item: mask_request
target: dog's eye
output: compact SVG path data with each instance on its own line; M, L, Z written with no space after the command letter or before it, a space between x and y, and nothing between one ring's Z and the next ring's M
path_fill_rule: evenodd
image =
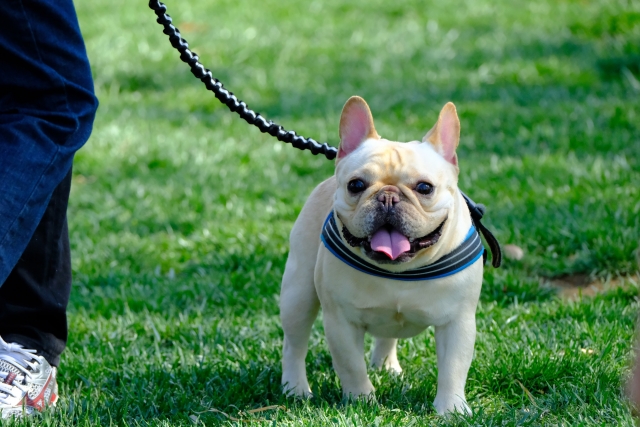
M365 190L366 189L366 185L365 184L362 180L358 179L354 179L349 182L347 187L350 192L355 193L359 193Z
M419 182L421 183L418 183L415 189L418 193L425 195L428 195L434 192L434 186L428 183L424 182Z

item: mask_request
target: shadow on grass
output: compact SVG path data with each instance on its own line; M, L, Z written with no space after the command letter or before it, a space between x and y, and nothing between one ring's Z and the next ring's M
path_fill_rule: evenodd
M112 375L91 385L101 390L109 390L108 394L98 393L99 408L86 408L103 421L114 420L121 422L150 422L154 420L187 421L193 414L204 422L229 421L231 417L247 421L271 419L278 416L278 411L308 411L334 409L341 411L366 411L379 412L381 408L396 409L421 416L434 414L431 403L434 397L433 386L423 388L418 384L402 387L405 381L385 374L381 375L387 383L381 386L376 403L369 403L361 401L347 401L343 398L339 384L329 365L323 368L324 373L316 372L312 379L315 395L309 401L284 396L280 383L281 373L279 365L262 365L257 362L251 362L235 368L208 365L206 359L200 366L182 366L160 367L149 364L143 372L114 371ZM272 405L280 406L273 411L250 415L247 411ZM70 398L76 405L83 400L83 396L71 393ZM233 360L224 362L233 365Z

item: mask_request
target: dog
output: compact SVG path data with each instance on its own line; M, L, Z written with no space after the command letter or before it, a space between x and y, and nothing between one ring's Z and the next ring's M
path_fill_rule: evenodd
M372 367L402 373L396 349L398 339L414 336L434 325L438 368L437 393L433 404L438 414L453 412L471 413L464 394L467 375L472 359L476 334L475 315L483 278L482 243L473 226L469 209L457 185L459 171L456 150L459 141L460 123L453 102L444 106L434 127L419 141L400 143L381 138L376 131L370 109L362 98L355 96L346 101L340 120L340 140L334 176L319 184L308 198L290 234L290 249L282 281L280 300L281 319L284 333L282 364L282 382L284 393L309 398L311 392L306 373L305 362L312 325L322 306L324 328L334 367L346 398L374 398L374 388L368 376L364 352L364 336L366 331L376 338L370 361ZM466 245L466 264L456 264L451 258L461 257L459 248ZM450 268L442 274L443 266Z

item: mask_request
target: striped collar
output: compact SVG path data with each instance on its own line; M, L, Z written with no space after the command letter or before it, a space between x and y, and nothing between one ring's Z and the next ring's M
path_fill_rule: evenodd
M357 256L346 246L341 237L332 211L326 219L320 236L326 248L336 257L348 265L360 271L374 276L403 281L414 281L438 279L454 274L470 266L483 255L484 249L480 236L475 227L472 225L463 242L455 249L435 262L426 266L402 272L391 272L383 269Z

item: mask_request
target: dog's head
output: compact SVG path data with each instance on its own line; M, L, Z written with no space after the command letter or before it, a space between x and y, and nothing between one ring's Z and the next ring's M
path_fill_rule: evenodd
M452 212L457 191L458 171L456 149L459 139L460 125L455 106L448 102L440 113L437 123L424 137L421 142L400 143L383 139L376 133L370 109L361 97L351 97L344 106L340 122L340 143L336 166L337 190L335 194L334 208L342 229L343 239L361 255L379 264L402 264L427 256L437 246L447 228L446 223Z

